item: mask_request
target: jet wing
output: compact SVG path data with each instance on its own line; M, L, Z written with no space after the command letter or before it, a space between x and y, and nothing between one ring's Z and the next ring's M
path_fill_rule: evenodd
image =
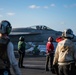
M37 35L42 33L36 32L11 32L10 35Z

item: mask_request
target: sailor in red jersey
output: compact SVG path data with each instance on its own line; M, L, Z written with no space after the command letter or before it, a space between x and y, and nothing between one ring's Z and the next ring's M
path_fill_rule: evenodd
M48 41L46 45L46 55L47 53L46 58L46 71L49 71L49 62L50 64L50 71L52 68L53 59L54 51L54 46L52 42L53 42L53 38L51 36L50 38L49 36Z

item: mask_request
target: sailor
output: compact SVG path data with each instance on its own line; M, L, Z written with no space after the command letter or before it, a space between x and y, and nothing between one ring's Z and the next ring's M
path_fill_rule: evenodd
M18 66L18 63L14 55L14 49L13 44L10 39L9 36L10 33L12 29L12 27L9 21L5 20L2 20L0 23L0 75L7 75L5 74L10 75L11 75L10 68L11 65L13 70L15 74L16 75L22 75L20 70Z
M49 36L48 41L46 45L46 55L47 53L46 58L46 71L49 71L49 62L50 64L50 71L52 69L52 65L53 61L54 50L53 39L54 38L50 37Z
M20 36L18 44L18 48L19 56L19 60L18 64L20 68L24 68L23 63L24 58L25 54L26 45L25 40L23 36Z
M74 37L73 31L71 29L68 29L64 30L62 34L63 34L62 37L64 39L59 42L58 43L57 47L56 48L53 62L53 66L56 66L54 65L58 64L58 70L59 68L58 72L59 70L59 75L76 75L75 72L75 68L76 54L76 47L73 41L72 40Z

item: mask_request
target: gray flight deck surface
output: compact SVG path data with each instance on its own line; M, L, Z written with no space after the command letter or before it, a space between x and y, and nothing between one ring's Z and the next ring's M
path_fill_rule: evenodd
M52 74L51 71L45 71L45 63L46 57L39 57L35 56L33 57L25 57L24 62L24 64L25 68L20 68L20 69L22 73L22 75L55 75L57 74ZM11 68L12 75L15 75L12 70ZM18 58L17 59L18 61Z

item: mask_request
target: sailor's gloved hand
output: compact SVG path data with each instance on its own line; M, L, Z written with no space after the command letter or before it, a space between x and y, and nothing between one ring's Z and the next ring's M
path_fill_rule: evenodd
M53 65L54 69L56 65Z
M54 68L58 67L58 64L56 63L57 64L53 64L53 66Z

